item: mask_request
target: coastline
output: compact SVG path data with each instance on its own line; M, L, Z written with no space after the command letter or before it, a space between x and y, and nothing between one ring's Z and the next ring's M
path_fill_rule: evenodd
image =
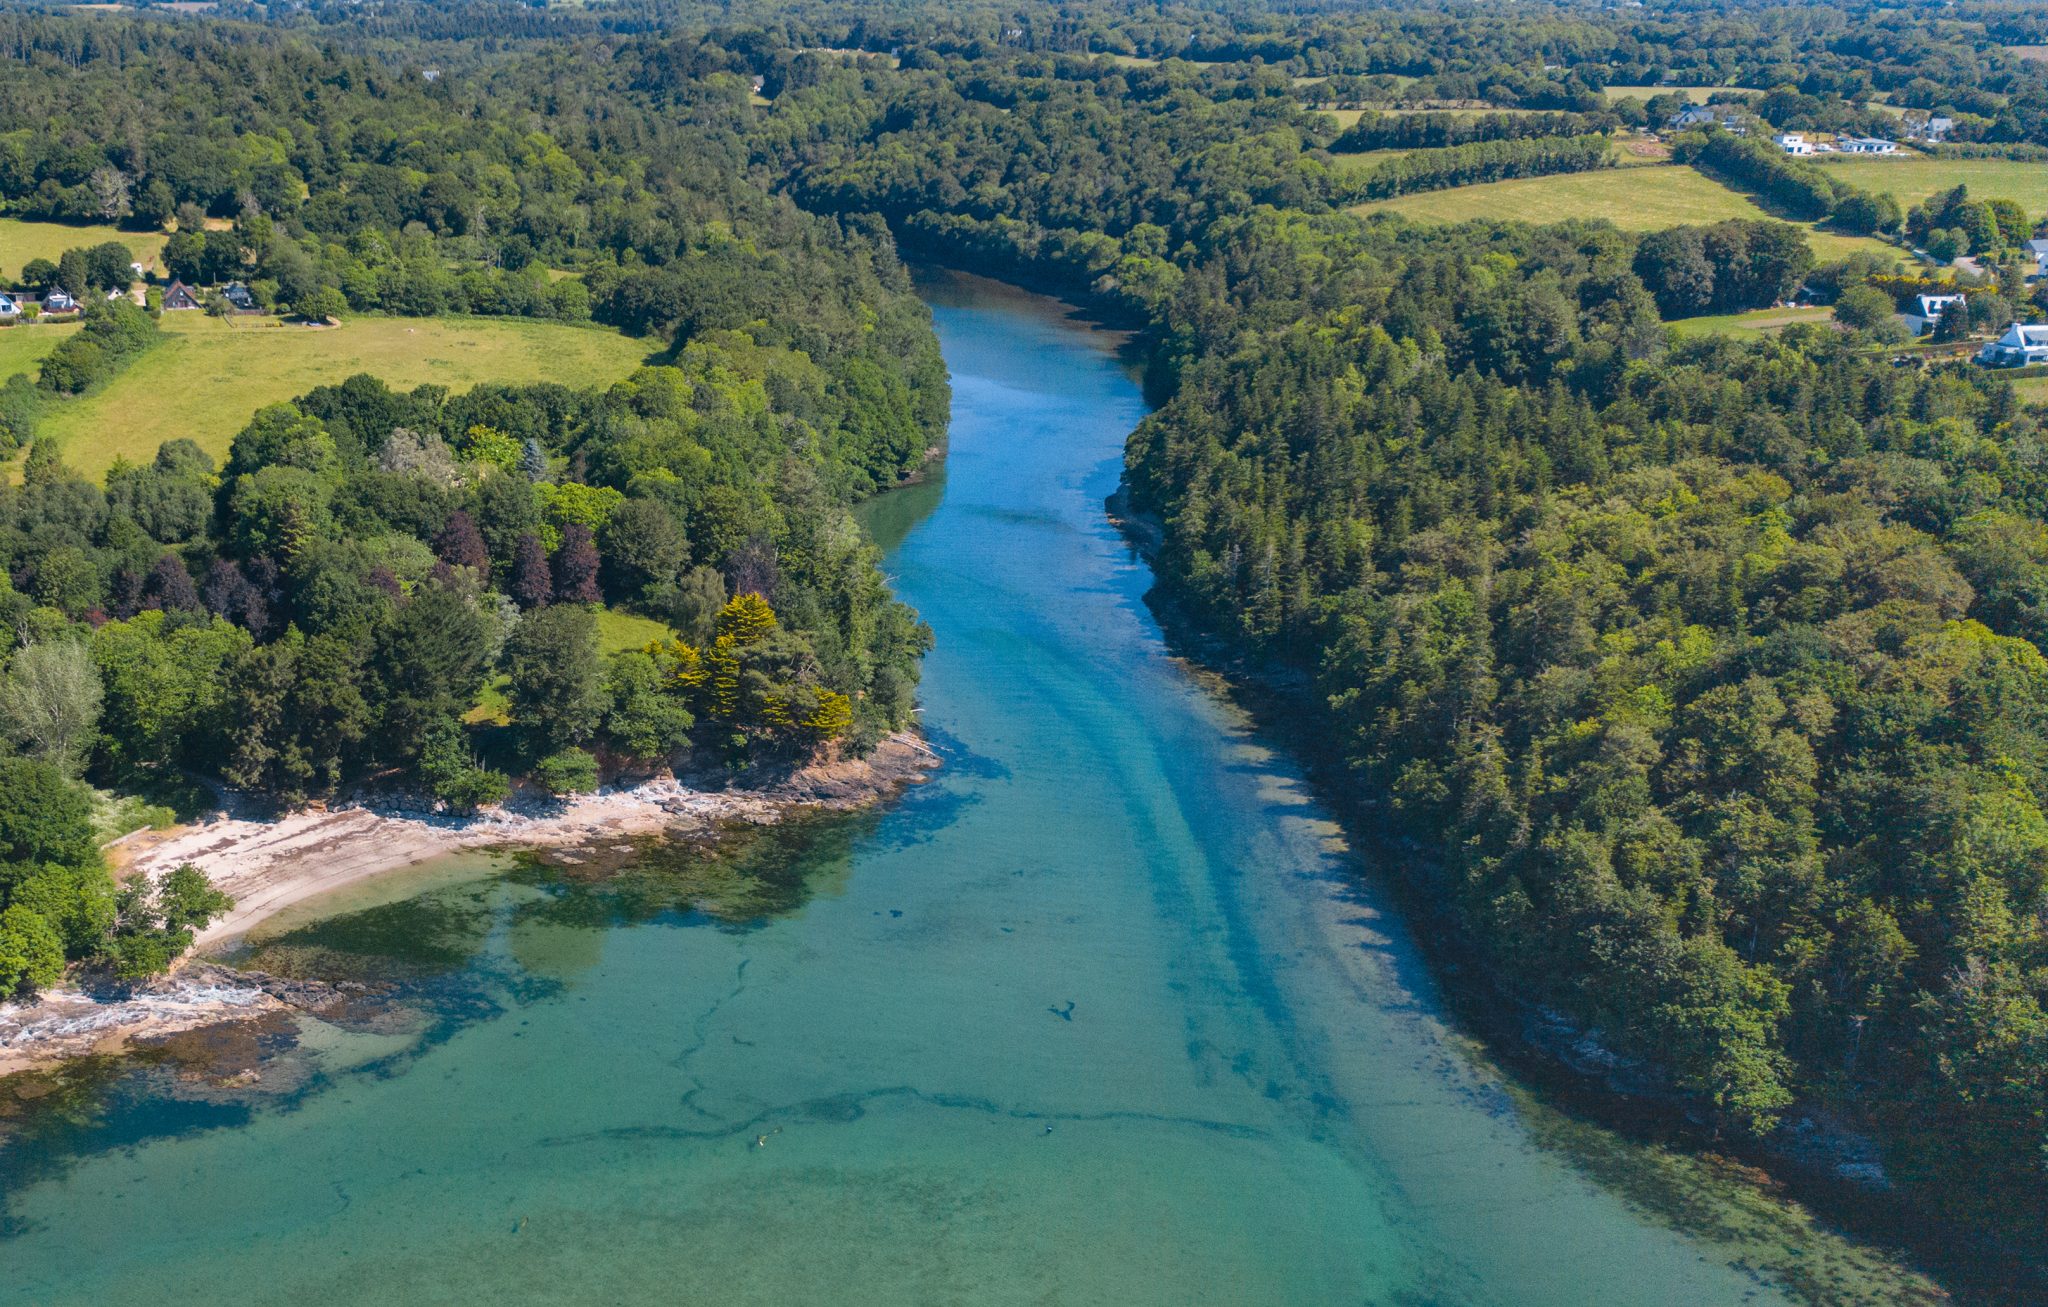
M130 838L116 853L123 874L159 877L192 862L236 900L236 907L202 931L168 974L125 993L93 993L69 983L25 1003L0 1003L0 1077L85 1055L119 1053L137 1040L266 1015L296 1005L294 991L206 963L202 952L240 936L277 912L336 889L445 855L470 851L572 847L622 837L703 832L727 823L769 825L798 810L850 811L879 802L924 779L941 761L918 735L902 731L886 737L867 758L815 763L772 778L748 777L752 784L697 788L670 775L557 801L520 799L467 818L370 799L262 819L219 813L201 822Z

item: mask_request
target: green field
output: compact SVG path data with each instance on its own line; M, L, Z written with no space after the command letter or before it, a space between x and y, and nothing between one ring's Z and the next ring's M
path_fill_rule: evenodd
M1764 309L1741 313L1690 318L1672 321L1670 325L1680 336L1772 334L1796 323L1824 323L1831 320L1832 310L1825 307L1802 307L1783 309Z
M38 431L62 442L66 462L87 476L100 477L118 456L145 462L164 440L188 436L218 459L257 408L366 371L401 389L433 382L459 390L481 382L551 381L579 385L608 383L629 373L648 352L647 344L607 330L537 322L478 318L410 319L359 317L330 329L228 322L195 313L165 315L166 340L141 356L103 390L84 398L52 404Z
M1686 166L1646 166L1504 181L1410 195L1355 206L1357 213L1395 212L1421 221L1450 223L1482 219L1510 219L1546 225L1573 219L1605 219L1626 230L1655 230L1678 225L1708 223L1733 218L1763 219L1772 216L1745 196ZM1816 229L1812 224L1794 224L1804 227L1818 259L1831 262L1855 251L1870 251L1889 258L1903 257L1898 250L1875 239L1840 235Z
M152 265L165 240L165 233L124 231L111 226L67 224L0 218L0 283L11 283L27 262L39 258L56 261L65 250L117 241L129 247L137 261Z
M1892 194L1904 209L1962 183L1975 198L2010 198L2036 217L2048 209L2048 164L2001 159L1951 159L1916 155L1890 158L1822 159L1828 174L1874 192Z
M40 325L18 325L0 329L0 383L19 372L35 375L40 360L51 351L64 336L78 328L75 322Z
M1604 91L1604 97L1611 103L1628 97L1644 101L1658 95L1683 94L1691 104L1705 104L1714 94L1730 92L1741 94L1753 93L1751 88L1664 85L1660 86L1607 86Z

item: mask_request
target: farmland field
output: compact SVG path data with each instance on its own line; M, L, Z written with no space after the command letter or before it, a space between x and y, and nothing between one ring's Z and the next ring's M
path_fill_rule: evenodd
M2036 216L2048 208L2048 164L2001 159L1956 159L1916 156L1892 158L1832 159L1822 163L1830 175L1869 190L1893 195L1905 209L1957 184L1967 185L1972 197L2012 199Z
M65 250L117 241L129 247L137 261L151 264L166 239L163 232L135 232L102 225L78 225L0 218L0 281L10 282L27 262L39 258L55 261Z
M486 381L514 383L545 380L579 385L608 383L629 373L648 353L648 345L611 331L526 321L468 318L423 319L355 317L332 329L225 323L193 312L165 316L166 340L144 354L99 393L52 405L38 431L62 442L66 462L87 476L100 477L117 457L147 461L164 440L189 436L217 460L256 409L363 371L405 388L431 382L459 390Z
M1757 219L1772 216L1745 196L1686 166L1639 167L1504 181L1410 195L1355 206L1354 213L1390 212L1429 222L1459 222L1480 219L1511 219L1546 225L1575 218L1607 220L1626 230L1655 230L1678 225L1708 223L1733 218ZM1870 238L1845 236L1817 229L1811 224L1797 224L1805 229L1819 261L1831 261L1858 250L1899 258L1897 249Z

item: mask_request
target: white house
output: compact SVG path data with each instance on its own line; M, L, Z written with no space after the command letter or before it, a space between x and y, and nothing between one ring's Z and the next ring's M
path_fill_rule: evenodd
M1779 135L1773 139L1784 152L1790 155L1806 156L1814 153L1814 145L1807 141L1802 133L1787 132Z
M1897 153L1899 147L1893 142L1882 138L1866 137L1843 137L1837 140L1837 149L1843 153L1873 155L1887 155Z
M1943 315L1950 310L1966 311L1966 296L1962 294L1933 295L1922 294L1915 297L1914 309L1901 315L1905 324L1916 336L1924 335L1933 330Z
M2048 273L2048 240L2040 239L2032 239L2027 242L2029 254L2036 264L2037 273Z
M2015 322L2009 326L2004 334L1980 350L1975 357L1978 364L1988 367L2015 367L2048 363L2048 324L2024 324Z
M18 302L11 296L4 294L0 294L0 318L12 318L20 316L20 308Z
M45 311L56 312L67 312L77 308L77 301L66 292L60 289L52 288L43 296L42 305Z

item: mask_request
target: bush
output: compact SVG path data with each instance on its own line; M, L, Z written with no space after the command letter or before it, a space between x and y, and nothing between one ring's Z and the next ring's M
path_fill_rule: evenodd
M533 778L553 795L559 797L576 793L587 793L597 789L599 780L597 760L588 751L571 747L544 758L535 768Z

